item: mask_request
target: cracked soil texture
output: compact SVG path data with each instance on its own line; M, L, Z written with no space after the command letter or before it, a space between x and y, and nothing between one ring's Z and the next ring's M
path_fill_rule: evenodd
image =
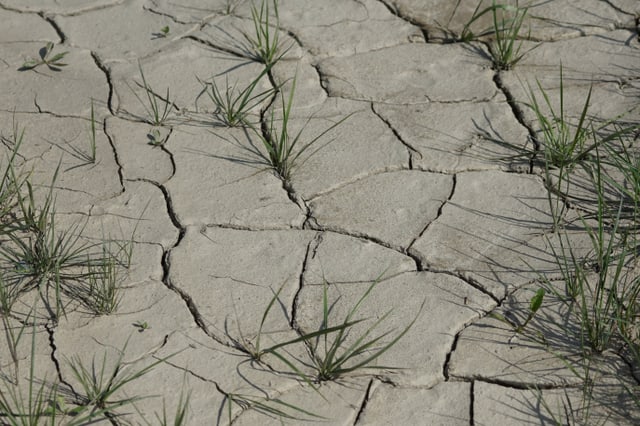
M15 164L30 173L37 201L43 199L53 178L58 226L91 241L107 238L132 239L133 258L120 283L120 304L113 314L97 316L67 294L65 316L54 319L39 310L32 316L31 303L40 297L35 289L22 294L3 327L26 330L15 357L0 336L0 381L27 380L31 360L37 381L58 382L71 402L83 391L70 362L112 366L119 358L134 372L161 360L151 371L117 391L116 398L139 396L134 406L116 407L100 425L155 424L165 408L171 419L182 395L190 395L187 424L255 424L418 425L498 425L573 423L562 411L569 403L580 414L583 382L578 373L580 342L565 337L567 311L551 298L530 326L553 350L516 333L490 313L503 313L523 321L540 275L562 278L552 257L556 241L542 169L512 147L530 147L539 125L529 107L529 88L540 85L556 103L562 63L567 117L578 117L590 87L594 121L624 116L625 122L640 123L640 6L637 0L531 2L523 58L511 71L497 71L492 65L487 36L466 44L454 40L474 13L476 0L279 0L280 43L290 49L256 84L257 93L279 87L285 100L294 91L288 132L308 142L347 116L301 156L287 181L272 170L261 138L273 118L278 129L284 112L279 93L263 99L247 115L257 128L226 127L202 87L205 82L244 88L264 70L244 35L253 30L250 0L0 0L0 125L2 165L8 160L15 126L26 130ZM311 340L286 346L286 356L296 361L296 369L271 352L254 361L247 353L261 331L263 349L317 330L323 325L323 298L327 295L329 326L339 325L374 282L378 282L361 305L345 344L349 346L377 320L381 320L372 337L389 332L377 345L383 345L415 321L406 334L368 367L311 386L300 374L312 375ZM594 361L590 423L618 425L640 424L640 387L624 355L608 351ZM50 41L56 53L66 51L64 67L20 69ZM170 112L161 127L151 124L145 83L161 106L169 93ZM96 117L95 161L88 160L92 108ZM491 25L488 14L474 24L481 29Z

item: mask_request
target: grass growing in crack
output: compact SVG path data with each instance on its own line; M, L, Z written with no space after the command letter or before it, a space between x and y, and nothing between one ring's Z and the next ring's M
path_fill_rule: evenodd
M278 0L272 0L273 10L275 20L275 24L272 28L272 22L270 16L269 0L262 0L259 9L252 2L251 11L252 19L254 27L254 35L245 34L245 37L249 43L257 59L264 64L269 67L273 65L286 54L287 49L282 48L279 37L280 28L278 8Z
M21 215L19 221L18 228L7 234L10 244L3 244L0 248L0 257L8 264L12 274L6 277L14 285L19 286L19 292L28 291L33 288L37 288L42 294L49 291L52 283L55 297L55 316L59 317L60 312L64 311L61 296L62 290L61 286L63 280L76 280L87 276L85 272L77 270L86 264L86 253L89 246L80 242L79 225L63 232L57 231L55 218L56 214L53 187L59 168L55 173L44 202L40 208L36 205L33 188L30 182L25 182L29 194L25 197L19 194L18 201Z
M298 161L305 152L326 134L349 118L352 114L348 115L337 122L331 125L310 141L304 142L301 141L302 132L306 126L302 127L295 136L290 136L288 128L295 90L296 79L294 76L288 101L280 91L282 104L282 116L280 128L276 126L275 112L273 109L267 128L261 132L254 127L252 127L254 131L260 139L268 154L268 162L272 167L286 183L290 180L292 172L298 164ZM326 145L325 143L308 155L307 158ZM311 119L309 117L307 124Z
M545 296L546 292L544 288L539 288L529 302L529 312L525 320L522 324L515 324L511 321L507 319L504 315L494 312L488 313L489 316L497 319L510 326L517 333L523 333L526 327L529 323L534 317L541 307Z
M634 188L626 192L636 204L639 197L636 192L639 184L640 176L634 168L637 162L637 158L630 156L628 151L616 151L615 145L637 127L633 126L620 128L602 135L602 131L613 123L607 122L596 127L592 121L587 118L591 100L592 88L590 88L581 110L577 123L573 124L568 119L564 104L563 71L560 67L559 108L554 108L547 93L538 80L537 85L544 102L539 101L533 90L529 86L530 108L534 113L540 129L538 142L542 149L545 180L549 195L549 204L553 219L554 230L559 229L564 213L566 212L572 173L578 165L589 173L593 173L594 163L600 171L600 163L605 163L595 151L602 146L612 159L611 165L620 169L630 180ZM610 178L605 177L614 188L620 184L614 184ZM549 116L544 110L549 109ZM619 144L624 147L624 143Z
M512 16L505 16L513 10L507 7L503 8L497 8L494 0L492 11L495 38L490 45L490 51L495 69L501 70L509 70L519 62L524 57L525 53L521 52L522 42L517 42L522 25L527 13L527 8L520 8L516 6ZM501 13L500 20L498 17L499 10Z
M598 146L598 142L588 145L592 130L586 120L591 98L591 88L588 94L583 106L578 122L575 126L569 123L564 106L564 96L563 75L561 66L560 71L560 100L559 109L554 108L547 93L537 80L538 88L544 100L544 104L540 103L533 90L529 87L530 101L530 107L534 113L541 129L538 141L543 149L545 172L545 179L549 194L549 204L554 221L554 229L558 229L566 208L566 204L563 195L568 193L570 182L570 175L576 165L586 161L593 150ZM545 105L549 110L551 115L547 116L544 109Z
M87 259L88 273L88 285L89 285L85 302L92 311L99 315L106 315L115 312L121 300L119 276L115 259L109 256L105 256L96 262L89 258Z
M558 265L565 281L569 306L574 310L581 327L585 341L595 352L602 352L607 348L617 332L622 320L627 317L623 301L633 302L640 289L640 282L627 281L628 277L623 273L625 265L625 253L616 254L613 249L618 241L617 228L613 229L611 235L605 236L605 224L599 221L596 229L584 222L593 246L593 255L585 259L578 257L566 236L560 253L553 253L559 261Z
M134 403L143 397L124 398L113 400L114 394L141 377L173 355L161 359L141 369L130 371L130 365L122 361L128 341L124 346L113 368L107 371L106 353L99 367L94 361L90 368L85 367L78 357L67 361L74 375L84 390L78 400L69 401L69 391L62 391L59 384L37 379L35 375L36 321L32 321L31 339L30 368L25 391L18 381L13 382L0 375L0 424L12 426L38 426L44 424L74 426L93 424L105 418L113 421L118 415L114 410ZM185 424L188 400L181 398L174 420L175 425ZM13 335L16 347L26 327L22 325L17 337ZM163 420L157 415L160 424L167 424L165 411ZM36 305L33 305L30 316L36 311Z
M607 172L598 163L590 169L592 174L597 173L606 189L601 191L620 195L619 207L617 215L615 200L608 209L607 216L611 217L620 216L618 227L628 234L627 242L629 254L635 256L640 256L640 243L638 239L638 230L640 230L640 152L625 141L623 137L631 135L630 130L636 130L627 128L617 129L613 133L616 143L608 143L603 145L603 155L597 157L608 169L612 169L618 176Z
M261 340L263 333L263 328L267 318L272 308L279 299L279 296L283 289L285 283L283 283L278 290L274 292L274 294L263 313L256 338L254 344L245 338L239 326L238 327L240 339L239 341L234 339L234 345L239 350L250 356L253 361L260 361L264 353L261 346Z
M216 81L215 77L211 77L211 82L201 82L204 86L205 91L214 104L215 108L214 114L226 125L232 127L239 126L247 124L247 116L251 110L273 95L279 88L270 88L254 95L255 88L261 80L270 70L272 66L267 66L248 86L241 90L237 91L237 81L233 86L229 86L228 75L225 75L225 84L224 89L221 89Z
M82 240L83 226L78 222L61 232L57 225L54 188L60 165L57 168L42 201L37 202L34 188L29 179L19 180L12 164L14 152L4 177L11 182L11 201L5 213L7 217L16 216L1 229L4 241L0 246L0 302L3 312L9 312L20 294L36 289L45 303L47 309L54 320L65 314L64 293L71 299L78 299L98 314L112 313L119 301L119 275L121 266L128 267L133 242L115 242L118 247L114 254L111 246L114 241L105 239L100 243L89 243Z
M388 311L353 342L347 346L349 331L353 325L364 320L357 320L353 319L360 307L379 282L377 279L364 293L345 318L337 332L329 339L329 333L322 333L313 337L305 340L312 361L307 366L315 370L317 382L332 380L361 369L395 369L396 367L379 366L371 364L393 346L408 332L418 318L422 308L410 323L388 343L381 343L391 332L386 332L373 337L369 337L379 325L389 316L392 311ZM320 331L330 330L329 323L329 309L327 293L327 285L325 281L323 292L323 312L322 323Z
M571 276L566 269L562 269L564 278L568 281L568 295L577 303L579 320L589 344L595 351L601 352L608 348L615 335L620 333L631 338L632 333L627 332L637 326L638 298L640 294L640 277L631 277L628 265L628 232L619 229L622 201L615 217L610 218L603 193L604 189L600 164L597 163L593 178L596 191L598 206L596 214L596 227L591 226L583 219L583 225L590 238L593 254L585 260L576 259L568 240L567 241L572 270Z
M473 24L486 15L491 14L495 17L498 10L504 11L513 9L513 6L501 4L496 4L494 0L491 6L481 9L482 1L479 1L471 17L464 26L458 38L458 41L463 42L470 42L480 37L495 33L497 26L475 33L472 29Z
M14 224L14 217L12 213L17 206L20 193L27 179L24 174L16 170L15 164L19 150L24 138L24 129L20 130L14 120L13 125L13 135L11 140L5 140L3 137L3 142L7 142L11 147L11 153L5 158L6 163L3 168L2 175L0 178L0 235L4 235L4 229L11 228Z
M524 57L527 52L522 52L522 43L519 39L521 29L527 14L528 9L519 7L516 1L516 5L498 4L494 0L490 6L481 9L482 1L478 3L472 16L463 28L457 40L466 43L473 41L479 38L492 35L493 37L489 46L489 52L495 69L500 70L508 70L512 68ZM491 15L493 26L476 33L475 34L471 28L476 22L487 15Z
M19 387L17 381L15 384L4 381L3 386L4 389L0 389L0 423L12 426L36 426L44 423L48 423L47 419L53 422L55 419L55 413L49 413L47 409L50 401L56 399L57 387L48 385L45 381L41 382L40 386L37 387L35 373L35 346L36 327L34 321L32 325L31 357L28 381L28 388L25 396Z
M21 71L31 70L45 64L51 71L61 71L63 67L67 66L67 63L62 62L62 60L69 52L67 51L58 53L50 57L51 53L53 52L54 46L54 42L49 42L39 50L40 59L30 59L23 63L23 65L18 69Z
M124 406L131 405L144 397L127 397L120 399L113 399L114 395L125 387L148 373L158 365L164 362L173 355L160 359L143 368L132 371L131 364L125 363L123 359L129 341L128 338L112 368L107 371L107 353L104 353L101 363L97 364L94 356L90 367L86 367L78 356L66 360L74 377L80 385L83 392L78 402L78 406L89 407L92 413L102 413L108 418L117 416L116 410Z
M351 342L351 336L354 326L367 320L365 319L354 319L360 308L379 282L379 278L370 285L340 324L336 325L330 325L328 297L328 286L325 281L323 292L323 316L320 328L316 331L302 334L297 338L282 342L265 349L257 349L251 354L256 360L267 354L271 354L283 362L291 371L314 389L318 390L312 383L334 380L359 370L368 369L387 370L396 368L372 364L372 363L393 346L408 332L420 315L422 306L416 316L404 329L388 342L383 341L391 332L386 332L372 337L377 327L389 317L391 310L386 313ZM303 342L309 355L309 361L303 361L289 356L286 351L286 347ZM260 329L268 313L280 293L276 292L264 313ZM310 376L302 371L305 367L314 371L314 375Z
M129 87L145 110L147 116L145 119L146 122L154 126L163 126L166 122L171 112L176 108L170 97L170 90L167 86L165 97L163 98L155 93L146 80L141 64L139 64L139 69L142 83L135 82L139 87L143 89L146 101L139 95L136 92L133 88Z
M158 32L152 33L152 39L156 39L167 38L170 34L170 28L167 24L167 26L162 27Z
M618 192L618 209L613 213L605 198L606 192L605 180L598 146L587 168L591 173L591 180L596 197L597 207L594 217L580 219L582 227L590 239L589 251L581 256L566 233L559 236L560 249L551 249L565 285L564 294L555 290L547 280L547 285L568 308L569 313L579 325L578 338L583 359L581 373L566 360L565 365L583 382L583 406L579 409L589 416L594 383L592 378L591 367L592 357L608 350L621 351L625 346L631 357L627 361L635 369L640 368L640 336L638 332L640 324L640 277L634 269L637 265L638 254L629 250L628 240L635 238L635 230L622 226L622 214L625 197L622 191ZM622 384L634 399L637 389L629 389L621 379Z

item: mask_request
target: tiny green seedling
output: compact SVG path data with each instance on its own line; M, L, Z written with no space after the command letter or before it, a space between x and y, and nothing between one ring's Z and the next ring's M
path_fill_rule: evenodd
M24 63L19 70L24 71L34 69L42 65L46 65L51 71L61 71L61 67L67 66L68 64L61 61L68 52L68 51L58 53L51 57L50 56L54 48L54 42L49 42L39 50L40 59L30 59L25 62Z
M516 333L522 333L527 325L533 318L542 305L543 300L545 295L545 288L540 288L531 299L529 305L529 312L527 317L523 323L517 325L507 319L504 315L497 313L493 312L488 315L491 317L497 319L503 322L513 328Z
M147 321L139 321L134 323L133 322L133 326L137 328L139 333L141 333L151 328Z
M152 129L147 135L148 140L148 144L154 146L160 146L164 144L167 138L163 138L159 129Z
M167 24L167 26L162 27L159 31L152 34L152 38L154 39L165 38L169 36L170 32L170 28Z

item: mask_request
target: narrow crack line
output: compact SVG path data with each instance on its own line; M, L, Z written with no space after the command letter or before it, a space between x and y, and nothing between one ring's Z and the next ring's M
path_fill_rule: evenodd
M354 420L353 426L356 426L360 420L366 409L370 398L374 382L375 379L371 379L369 382L358 411Z
M114 87L110 71L106 65L102 61L96 52L91 51L91 55L96 65L104 74L107 82L108 88L107 108L112 115L116 117L113 107L112 102L113 104Z
M218 383L215 381L199 375L185 367L176 364L165 358L161 358L155 355L151 357L157 360L162 360L162 362L172 367L189 374L193 377L204 382L214 384L219 391Z
M408 256L406 249L400 246L395 246L392 244L367 234L358 232L353 232L348 230L335 227L322 225L315 222L311 224L309 229L326 232L331 232L342 235L357 238L368 241L386 248L393 250L402 254Z
M183 21L178 19L174 16L168 13L157 10L152 7L156 5L153 4L153 1L151 6L144 4L142 6L143 11L145 11L158 16L167 18L177 24L188 25L192 25L196 28L201 28L210 17L217 15L215 14L204 17L201 21L197 22L191 21Z
M53 17L48 15L44 12L39 12L38 15L53 27L54 30L57 34L63 44L68 40L67 36L64 33L58 24L54 19Z
M165 181L165 183L170 180L174 177L177 170L174 154L166 147L166 145L174 131L173 127L171 127L163 143L159 147L169 158L171 165L172 169L170 175Z
M382 0L378 0L391 14L408 23L420 29L421 32L424 38L425 42L429 43L429 34L427 28L423 27L423 25L414 19L409 16L401 14L397 8L390 4L386 1Z
M405 252L404 248L398 248L394 247L387 243L370 236L365 235L361 235L357 233L353 233L346 231L331 229L321 226L316 223L313 228L308 228L310 229L323 232L324 233L333 233L344 236L347 236L363 240L397 252L405 256L412 258L414 257L410 254Z
M166 207L168 215L173 225L179 232L178 238L176 242L169 250L171 250L179 245L183 238L186 232L186 226L182 225L179 220L173 206L173 202L170 194L164 185L163 185L151 180L142 178L137 180L140 181L145 182L153 185L159 189L162 193L165 200Z
M412 154L416 154L422 158L422 155L419 150L412 145L403 138L398 131L392 124L389 120L384 117L376 110L374 102L370 102L370 106L372 113L380 119L392 132L397 139L405 146L408 151L409 157L409 170L413 169L412 162Z
M545 390L578 389L582 389L584 385L579 383L573 384L555 384L543 383L543 384L532 382L522 382L486 377L476 376L471 379L475 382L479 382L496 385L510 389L521 390L530 390L534 389ZM465 379L464 377L460 377L461 379Z
M475 426L475 419L474 417L475 413L474 409L475 399L475 381L471 381L470 386L470 396L469 413L470 423L469 421L470 426Z
M72 17L81 15L87 13L101 10L119 6L128 0L118 0L118 1L111 3L104 4L100 4L70 11L66 12L58 12L55 14L65 17ZM48 13L54 13L44 10L41 12ZM60 3L60 1L55 1L55 3Z
M8 6L9 5L4 5L0 3L0 10L4 10L12 12L14 12L22 14L39 14L43 12L41 11L33 11L25 10L14 7Z
M278 144L273 140L273 136L271 133L272 127L267 122L266 114L268 109L272 107L280 91L279 86L276 81L270 69L267 74L274 90L275 91L269 103L260 112L260 126L263 140L272 145ZM296 204L308 219L310 210L305 199L296 192L290 180L276 172L274 168L275 174L280 178L283 188L287 194L289 200Z
M298 288L296 291L292 300L290 315L290 320L289 324L292 329L300 333L300 331L296 321L297 315L299 297L304 285L306 272L308 268L310 260L315 258L319 246L323 239L323 233L319 231L307 245L306 250L298 280Z
M124 180L123 167L120 161L119 155L116 148L115 143L111 135L107 131L107 119L105 118L102 123L102 130L106 137L110 145L114 158L114 160L117 165L117 171L119 179L121 190L121 194L127 192L124 184Z
M461 333L468 327L464 327L457 332L455 336L451 346L445 357L445 360L442 369L442 373L444 377L446 382L450 381L451 377L450 374L450 365L451 357L454 352L457 348L457 346Z
M300 210L304 213L307 218L310 214L310 210L306 200L296 192L292 185L290 181L285 179L282 179L283 188L286 192L288 197L293 203L297 205Z
M610 0L603 0L603 2L616 11L616 12L631 16L633 17L635 15L631 12L627 11L620 7L616 5Z
M311 208L307 207L307 210L305 219L302 225L302 229L315 229L319 227L317 220L313 215Z
M75 398L78 398L79 395L70 383L69 383L64 379L60 365L60 363L56 356L57 348L55 342L55 338L54 334L56 329L48 324L45 324L45 328L48 334L49 344L51 351L51 359L55 366L57 375L58 377L58 381L69 389Z
M180 232L176 241L170 248L164 250L161 260L161 264L163 272L161 282L170 290L178 294L184 301L196 324L204 333L215 341L226 346L226 342L222 341L209 330L192 297L185 291L173 284L170 277L171 260L170 257L173 250L180 245L186 233L186 227L180 223L173 206L173 202L167 189L162 185L150 180L141 179L140 181L144 181L157 187L162 193L164 197L168 215L173 225Z
M312 64L310 64L311 66L316 72L318 76L319 85L324 92L327 97L328 98L332 98L332 97L327 87L327 77L321 72L319 64L315 63Z
M171 261L171 252L180 245L186 233L186 226L182 225L179 220L173 206L173 202L170 194L164 185L159 184L150 180L140 179L140 180L151 184L157 187L162 193L164 197L166 205L167 213L173 225L178 229L179 233L177 240L172 246L164 251L161 259L161 263L163 274L161 280L166 287L177 294L182 298L191 314L196 325L208 336L216 342L225 346L229 347L229 343L221 339L212 332L206 324L195 303L194 299L185 291L177 286L172 282L170 277Z
M451 201L455 193L457 186L457 174L452 175L452 185L451 190L447 198L442 203L438 209L436 216L433 220L429 221L420 233L410 243L407 248L407 253L411 252L413 246L416 242L419 239L425 234L432 224L436 222L442 215L444 207ZM423 269L421 264L419 264L417 269L421 270Z
M522 110L511 92L504 84L500 72L496 72L494 75L493 80L496 86L505 96L515 118L529 133L529 140L533 145L533 152L529 161L529 174L533 174L535 158L541 148L535 132L531 126L527 124Z
M365 173L360 174L353 176L319 192L313 193L305 201L309 203L313 203L318 199L324 197L351 185L378 175L389 173L393 173L407 171L421 172L446 175L451 175L450 172L439 170L413 169L413 170L403 166L384 166L379 169L369 170Z
M259 227L261 228L245 225L241 225L230 223L210 223L203 225L206 228L228 229L233 230L254 232L275 231L304 230L304 228L300 226L286 225L288 226Z
M55 366L59 381L63 383L63 378L61 372L60 364L56 356L57 346L56 348L54 337L54 327L52 327L48 324L45 324L45 329L48 334L49 346L51 350L51 356L50 354L51 359Z
M426 267L424 271L449 275L459 279L465 282L465 283L489 297L499 306L502 302L503 298L502 300L488 290L474 279L471 277L465 276L462 271L458 271L442 270L430 267Z

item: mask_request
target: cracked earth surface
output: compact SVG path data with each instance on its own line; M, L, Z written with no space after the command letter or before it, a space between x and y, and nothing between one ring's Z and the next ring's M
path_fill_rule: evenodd
M221 125L199 81L224 75L241 86L258 76L263 68L244 48L242 30L252 30L250 3L241 1L230 15L223 0L0 0L0 133L9 135L15 121L26 129L19 159L38 183L48 186L59 163L55 202L61 227L82 220L84 238L135 236L133 262L123 282L121 303L115 313L96 317L73 305L58 323L37 323L35 359L37 375L78 387L65 360L77 356L89 366L93 357L116 357L126 343L125 362L142 366L173 355L123 391L126 395L149 396L104 424L142 424L166 407L173 414L181 388L191 392L189 424L227 424L226 394L242 394L257 399L275 398L325 417L321 424L479 425L548 423L551 419L538 402L541 394L552 408L566 400L581 401L580 384L564 360L576 358L580 342L568 341L544 319L563 314L550 308L531 325L557 341L556 354L513 336L513 331L487 314L496 310L523 316L540 272L559 276L549 246L554 244L546 191L539 166L513 157L513 151L498 139L524 147L536 130L526 87L537 81L557 97L559 68L562 61L568 112L577 118L589 87L593 85L591 114L603 120L626 113L627 120L638 124L640 92L640 51L637 0L558 0L533 4L531 30L522 61L511 71L494 71L485 43L447 43L471 17L477 2L463 1L456 12L451 0L280 0L281 42L293 46L257 86L262 91L279 84L287 97L297 76L289 129L310 139L349 114L319 142L323 147L300 163L287 184L265 163L265 151L253 132ZM237 343L255 338L266 306L279 289L278 303L264 322L266 346L320 327L325 280L334 317L341 320L381 273L383 277L359 312L364 318L378 318L391 311L379 330L399 332L420 313L407 334L375 363L402 369L366 370L320 385L321 395L289 373L282 361L267 355L261 363L250 362ZM639 386L622 356L605 354L596 372L594 419L618 425L640 423L640 412L623 386ZM146 111L139 100L140 65L150 86L163 94L168 86L176 108L162 129L163 146L150 146ZM57 51L68 51L64 70L17 70L47 42L55 43ZM231 414L234 425L279 424L280 419L255 407L234 403ZM76 154L85 148L92 100L98 120L95 164L85 164ZM9 368L10 358L5 348L0 349L0 368ZM279 105L264 102L263 117ZM156 35L164 25L171 29L166 38ZM20 357L30 359L30 349L25 346ZM304 358L304 346L291 355Z

